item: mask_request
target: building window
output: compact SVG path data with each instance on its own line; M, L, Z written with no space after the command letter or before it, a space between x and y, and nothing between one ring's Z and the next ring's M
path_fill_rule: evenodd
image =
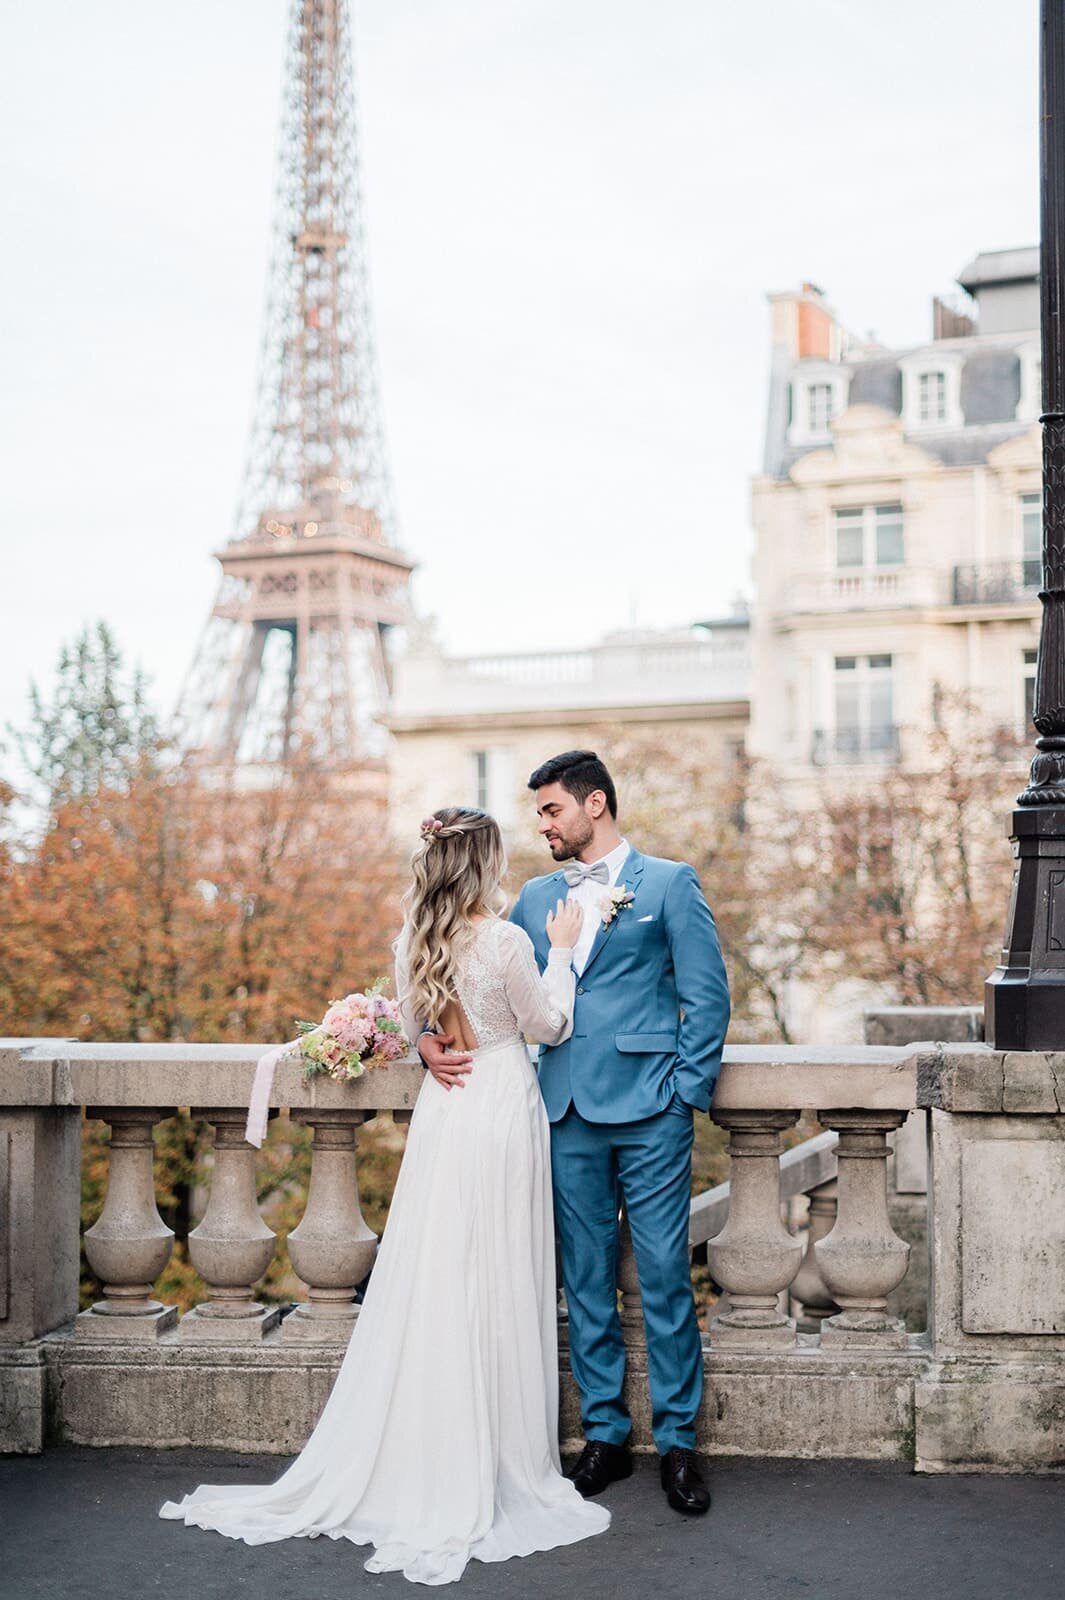
M904 559L903 528L903 513L901 504L891 503L874 507L874 525L876 566L902 565Z
M808 422L809 431L813 434L826 433L833 413L833 389L829 383L816 383L807 386Z
M490 753L486 750L480 750L473 753L474 779L474 805L480 809L489 810L489 757Z
M893 714L893 657L888 654L865 656L836 656L834 663L834 751L837 759L859 762L889 759L894 754L896 742Z
M1032 649L1023 651L1024 663L1024 707L1025 729L1030 728L1033 722L1037 657L1037 650Z
M837 569L847 569L900 566L904 561L904 528L903 509L900 503L895 502L875 506L837 509L834 514L835 530L835 560Z
M946 377L943 371L928 371L920 374L918 381L918 420L925 425L945 422L947 417Z
M788 444L801 446L826 443L830 438L830 423L846 409L850 372L835 362L819 360L803 360L795 371L789 389Z
M469 761L470 776L469 781L470 803L492 814L503 828L510 828L515 822L516 808L515 765L512 751L502 746L471 751Z
M1036 421L1041 413L1041 351L1038 342L1033 341L1019 349L1020 371L1020 395L1015 415L1018 421Z
M956 428L964 425L960 396L963 358L960 352L937 351L920 351L903 358L899 364L903 379L903 420L906 429Z
M1042 571L1042 497L1040 493L1028 493L1021 496L1021 514L1023 583L1026 588L1038 589L1041 583Z

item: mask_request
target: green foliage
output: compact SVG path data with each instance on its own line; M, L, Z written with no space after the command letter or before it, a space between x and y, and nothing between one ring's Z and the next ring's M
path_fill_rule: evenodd
M84 796L106 787L121 787L144 760L154 757L159 747L159 727L147 699L146 680L138 667L127 676L120 650L108 625L102 621L84 628L72 645L62 645L51 695L47 700L34 682L30 685L28 725L23 730L10 729L22 762L47 801L59 796Z

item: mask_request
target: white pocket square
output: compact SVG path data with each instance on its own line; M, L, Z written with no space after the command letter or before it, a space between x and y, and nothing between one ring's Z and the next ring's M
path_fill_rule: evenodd
M654 914L650 914L637 920L641 923L646 923L655 920Z

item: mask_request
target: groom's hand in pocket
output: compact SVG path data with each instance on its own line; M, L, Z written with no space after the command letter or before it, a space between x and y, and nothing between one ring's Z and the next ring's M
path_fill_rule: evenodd
M455 1036L432 1033L423 1033L417 1041L417 1049L427 1069L437 1082L449 1090L455 1087L464 1087L464 1078L472 1069L470 1065L472 1057L469 1053L449 1050Z

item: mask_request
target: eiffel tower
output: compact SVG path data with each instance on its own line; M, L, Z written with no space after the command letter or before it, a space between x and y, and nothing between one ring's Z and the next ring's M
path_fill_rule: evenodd
M388 631L411 620L407 583L413 565L394 547L388 478L380 430L363 245L349 0L292 0L284 82L273 257L257 401L234 535L215 555L222 568L219 589L178 708L180 745L210 766L281 767L300 757L333 768L351 767L383 754L385 736L376 719L387 706L390 687Z

